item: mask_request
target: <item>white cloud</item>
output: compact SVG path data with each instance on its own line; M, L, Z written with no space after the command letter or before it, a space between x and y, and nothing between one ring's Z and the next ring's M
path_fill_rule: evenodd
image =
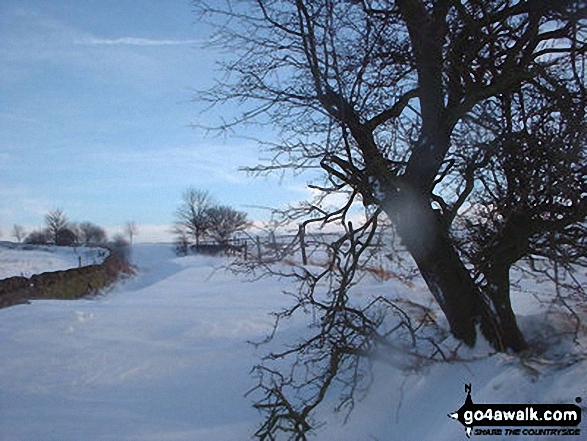
M174 83L181 87L185 86L201 68L195 69L188 61L194 50L202 50L205 39L180 38L143 38L139 36L128 36L96 35L86 30L35 12L14 12L9 10L4 16L0 13L0 23L2 46L0 53L0 83L14 85L26 79L33 81L41 75L41 69L58 70L67 74L74 73L79 76L85 76L90 84L102 83L124 84L151 89L161 85ZM186 52L186 57L178 57L173 48ZM168 50L151 52L159 48Z

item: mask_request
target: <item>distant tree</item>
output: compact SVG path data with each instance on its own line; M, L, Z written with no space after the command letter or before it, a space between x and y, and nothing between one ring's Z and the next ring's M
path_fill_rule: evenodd
M68 228L69 224L67 219L64 213L61 209L57 209L49 212L45 217L45 221L48 238L49 243L57 244L59 240L59 235L62 230Z
M33 231L28 235L24 241L26 244L37 245L45 245L49 243L49 236L47 230L36 230L38 231Z
M237 233L245 230L249 225L246 213L240 212L228 206L216 204L208 191L196 189L191 187L182 194L182 201L175 214L175 222L174 231L176 235L176 245L179 253L186 252L190 239L194 240L197 248L203 238L210 238L222 245L226 245L229 239Z
M78 243L78 236L76 233L75 229L68 226L60 229L57 232L55 240L55 245L62 246L76 246Z
M208 215L208 210L214 206L213 199L207 191L200 190L193 188L188 188L183 194L181 204L175 213L176 221L176 230L194 238L197 247L199 245L200 239L206 235L210 226L210 221Z
M22 225L18 224L14 224L12 230L12 234L16 239L18 243L21 243L24 239L26 237L26 233L25 229Z
M107 239L107 235L104 229L95 224L86 221L79 224L78 228L79 230L79 240L81 244L88 245L101 245L105 244Z
M126 238L124 234L118 233L112 238L112 242L109 245L115 252L118 256L122 257L126 262L130 261L130 254L131 250L129 241Z
M175 242L176 252L179 255L187 255L190 243L188 234L187 234L185 229L180 226L176 226L173 231L176 236Z
M112 240L112 244L116 247L120 248L127 247L131 244L130 243L125 237L123 234L118 233L116 234L115 234Z
M129 238L130 245L132 246L133 241L133 237L138 234L138 228L135 222L133 221L129 221L125 224L124 231L125 233Z
M236 234L236 233L244 231L249 225L246 213L238 211L228 206L215 206L210 208L206 211L206 215L209 221L209 225L208 232L211 237L223 245L227 244L228 240Z

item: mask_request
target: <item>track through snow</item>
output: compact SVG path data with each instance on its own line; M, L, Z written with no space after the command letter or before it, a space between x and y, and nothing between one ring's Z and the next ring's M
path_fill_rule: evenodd
M259 416L244 393L255 384L248 372L261 355L246 341L263 339L272 324L269 314L289 300L279 293L288 286L274 280L248 282L221 269L222 260L204 257L175 258L170 245L139 245L134 247L132 260L140 269L136 276L119 284L114 290L94 300L60 301L35 301L30 305L14 306L0 312L0 441L156 441L195 441L199 440L240 441L249 439L258 423ZM377 440L465 440L463 427L446 416L464 403L464 383L473 383L473 397L476 402L572 402L577 395L587 399L585 361L566 367L534 367L547 371L541 376L530 375L513 356L499 355L473 362L434 365L415 373L409 373L389 365L375 364L375 383L365 400L359 403L347 426L341 426L342 416L332 414L332 406L325 405L319 416L330 423L317 431L315 439L348 441ZM387 285L374 283L367 290L387 289ZM292 333L299 332L300 323L289 323Z
M271 297L279 297L279 293L262 284L239 283L233 276L216 268L222 261L199 257L175 258L169 245L135 246L133 258L139 268L138 276L120 284L114 291L94 300L62 301L38 301L0 311L0 440L116 440L197 439L242 440L244 435L252 432L256 416L244 394L251 385L248 375L254 357L252 347L245 341L263 334L271 322L265 310Z

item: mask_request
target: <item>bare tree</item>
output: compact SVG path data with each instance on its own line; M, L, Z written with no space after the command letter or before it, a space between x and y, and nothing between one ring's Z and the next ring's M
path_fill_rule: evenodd
M189 188L182 194L182 202L175 214L176 220L174 230L177 236L178 250L186 253L190 237L194 239L196 248L200 247L200 241L207 237L217 242L221 247L225 247L230 239L236 234L245 230L249 225L246 213L238 211L228 206L216 204L208 191Z
M135 222L133 221L129 221L125 224L124 229L124 231L125 235L129 237L129 240L131 247L133 243L133 237L138 234L138 228Z
M55 245L62 246L71 246L76 247L79 243L77 231L73 225L70 225L60 229L57 233L55 241Z
M12 235L16 238L17 242L21 243L24 239L26 236L26 231L24 227L22 225L18 224L14 224L12 230Z
M323 180L313 185L319 198L284 214L288 220L341 224L346 232L332 244L332 265L325 274L302 273L297 311L309 304L320 310L320 333L296 348L276 356L306 357L310 348L317 350L313 366L322 366L320 373L308 372L317 401L294 403L296 391L286 394L293 377L277 370L262 370L260 389L266 397L257 404L269 414L258 436L269 440L282 430L302 440L311 426L311 412L334 380L357 364L342 366L340 360L362 352L380 339L378 314L350 305L349 291L363 254L357 238L378 226L380 217L388 217L444 314L455 337L470 346L476 344L478 328L497 350L523 351L527 346L511 307L509 272L513 264L536 253L567 265L585 262L585 221L587 214L587 193L585 135L586 6L584 1L500 0L361 0L271 1L260 0L248 2L196 3L203 19L218 27L219 35L213 41L237 55L222 65L227 75L198 98L214 106L245 102L243 114L219 126L252 123L276 127L281 137L263 142L273 160L251 170L261 173L287 170L322 169ZM349 227L348 219L359 203L367 207L364 225ZM329 301L317 302L318 281L332 277ZM345 202L332 209L322 202L331 194L345 195ZM464 210L468 206L481 207L474 216ZM355 251L348 255L338 242ZM340 273L344 261L348 270Z
M189 251L190 241L185 229L180 226L176 225L171 232L175 234L175 241L174 241L176 253L183 256L187 255Z
M69 228L69 223L62 209L57 209L49 212L45 217L46 230L48 236L49 242L57 245L61 243L60 239L64 236L63 231Z
M176 220L176 229L182 233L193 237L197 247L202 237L206 235L210 227L210 223L207 212L214 204L211 195L206 191L193 188L189 188L182 194L182 201L175 214Z
M45 245L50 243L49 236L47 230L39 230L37 231L33 231L26 237L24 241L26 244L39 245Z
M127 262L130 262L131 258L131 245L125 237L127 235L119 233L116 233L112 238L111 242L109 242L109 247L111 247L115 250L116 254L122 258Z
M497 317L486 314L482 326L496 326L496 318L511 342L517 339L522 347L523 337L515 325L515 318L510 307L510 270L517 261L542 256L561 268L572 271L574 265L587 265L587 226L584 221L587 214L587 180L584 110L565 102L574 98L560 96L561 90L552 91L545 88L537 95L535 90L524 94L517 92L495 101L497 108L482 113L472 112L471 121L483 120L483 130L491 133L491 141L485 145L484 136L480 136L468 146L462 146L461 153L466 159L468 178L472 183L473 175L480 185L470 187L469 201L482 208L473 219L465 217L457 221L453 228L457 233L457 246L466 260L474 264L477 285L484 295L485 311L494 304L508 306ZM486 330L484 334L496 338L492 343L499 348L505 346L501 333L493 333ZM471 145L483 152L474 159L466 157L471 153Z
M106 231L101 227L90 222L81 222L78 227L80 232L79 236L80 238L80 242L86 245L102 245L106 243L107 237Z
M209 223L208 234L221 245L226 245L231 238L236 234L245 230L249 227L249 223L247 220L247 214L236 210L228 206L217 205L209 208L205 213Z
M508 301L501 295L488 294L479 287L454 241L453 221L482 175L479 162L494 134L484 129L483 115L494 110L498 99L525 101L530 94L549 98L550 106L568 109L559 118L575 113L582 122L584 106L585 6L581 1L567 0L557 2L496 0L489 2L465 2L412 0L289 2L285 1L233 3L227 8L196 1L205 18L211 16L223 34L215 41L241 55L223 67L232 73L227 81L199 97L215 104L248 99L249 109L234 122L264 122L279 127L284 136L270 148L274 156L273 163L255 169L260 172L286 168L321 167L326 173L327 185L320 187L327 192L347 190L350 199L378 207L392 220L404 244L416 262L423 277L447 317L452 333L470 346L476 341L476 324L484 321L483 332L500 349L522 350L526 345L514 320L505 320L501 315L514 317ZM477 142L465 156L459 147L470 134L463 129L472 125L480 129L487 142ZM521 122L522 103L510 109ZM571 210L584 214L585 199Z

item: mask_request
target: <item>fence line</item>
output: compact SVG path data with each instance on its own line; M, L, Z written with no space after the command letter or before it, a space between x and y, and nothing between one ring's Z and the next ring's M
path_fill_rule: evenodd
M276 262L288 258L301 257L302 263L307 265L311 257L320 250L326 251L329 243L339 238L341 234L317 232L307 232L301 223L296 234L284 234L278 235L271 231L265 235L254 235L248 234L242 237L227 240L221 243L209 240L200 240L198 244L189 246L188 244L178 245L178 250L187 254L190 250L196 253L210 255L224 254L241 256L244 260L255 260L267 262ZM379 241L375 240L372 246L380 247ZM381 235L386 233L377 233Z

